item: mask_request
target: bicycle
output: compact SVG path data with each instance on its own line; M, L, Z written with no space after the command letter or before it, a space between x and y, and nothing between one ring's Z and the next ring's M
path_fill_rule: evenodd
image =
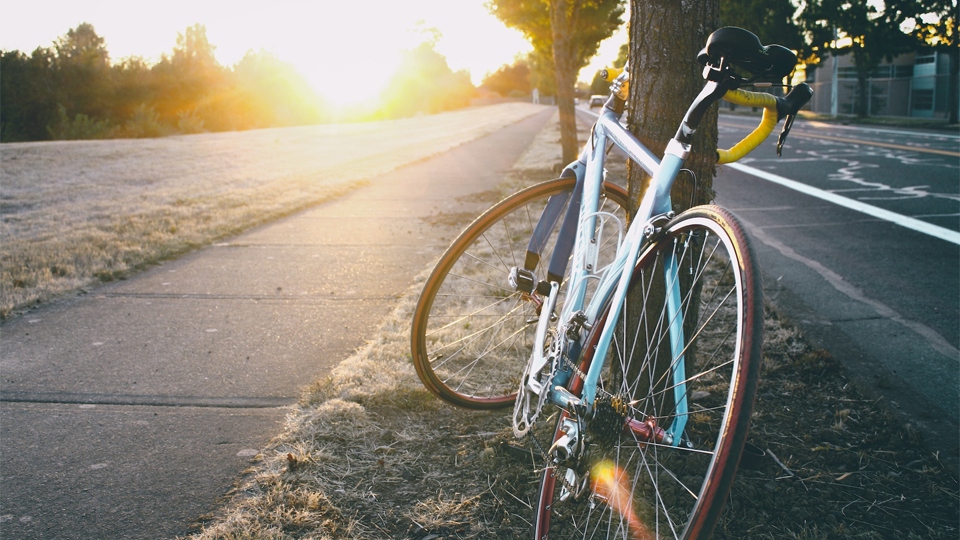
M720 99L765 109L757 129L729 150L718 150L718 164L736 161L757 147L786 118L777 148L778 156L797 112L813 94L803 82L781 97L741 89L758 81L781 80L794 71L798 58L780 45L763 46L753 33L729 26L712 33L698 58L704 66L705 87L694 100L660 160L619 124L628 94L629 72L608 71L612 89L580 157L556 178L514 193L481 215L451 245L427 280L414 314L411 343L415 369L426 388L447 402L466 408L489 409L512 406L514 435L531 439L532 450L544 459L534 523L534 538L700 538L709 536L716 523L742 453L759 378L763 321L761 279L748 237L733 213L716 206L697 206L675 215L670 197L671 188L691 150L692 137L709 107ZM652 177L634 216L628 216L626 190L604 179L604 162L610 146L617 146ZM552 428L541 443L544 418L549 413Z

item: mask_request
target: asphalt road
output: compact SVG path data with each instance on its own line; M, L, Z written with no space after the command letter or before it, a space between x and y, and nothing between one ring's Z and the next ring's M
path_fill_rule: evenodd
M955 456L959 448L957 424L960 408L960 181L960 138L957 133L847 126L797 121L781 157L777 158L772 140L737 164L723 167L715 182L719 203L731 208L746 222L761 256L766 294L801 323L806 333L844 362L867 394L884 396L924 430L928 441ZM723 115L720 121L720 146L730 146L750 130L757 119Z
M302 386L317 380L364 342L418 274L447 246L457 231L438 223L443 213L480 212L490 204L474 196L498 183L554 112L546 107L543 112L436 157L386 174L344 197L78 297L43 306L1 326L2 334L0 412L0 537L21 539L166 538L188 533L190 524L213 509L251 460L282 427L286 406L295 402Z

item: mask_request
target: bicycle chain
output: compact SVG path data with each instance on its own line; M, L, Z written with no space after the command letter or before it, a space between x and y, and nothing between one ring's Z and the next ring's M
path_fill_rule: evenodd
M540 456L545 461L549 460L549 456L547 452L543 448L536 437L532 431L528 431L528 437L532 442Z
M582 371L579 368L569 357L565 356L564 359L565 364L571 369L572 373L578 377L583 381L586 381L586 374Z

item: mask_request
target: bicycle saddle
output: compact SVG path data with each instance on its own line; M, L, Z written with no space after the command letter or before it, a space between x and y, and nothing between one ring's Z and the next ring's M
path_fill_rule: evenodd
M698 55L698 60L701 64L712 63L719 63L721 58L725 58L733 64L747 71L752 75L761 75L765 78L781 79L792 72L797 63L797 55L785 47L776 44L767 46L762 45L757 36L751 32L737 27L724 27L715 31L709 36L705 47Z

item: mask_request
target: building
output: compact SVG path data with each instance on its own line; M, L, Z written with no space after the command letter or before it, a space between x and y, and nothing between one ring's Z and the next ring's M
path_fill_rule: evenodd
M920 51L900 55L876 68L869 79L867 95L870 116L903 117L947 119L949 111L949 58L945 53L934 51ZM808 66L806 82L812 86L815 92L809 108L814 112L826 114L855 115L858 96L856 67L852 53L824 59L818 66ZM837 89L835 110L832 101L833 97L834 71L835 69Z

